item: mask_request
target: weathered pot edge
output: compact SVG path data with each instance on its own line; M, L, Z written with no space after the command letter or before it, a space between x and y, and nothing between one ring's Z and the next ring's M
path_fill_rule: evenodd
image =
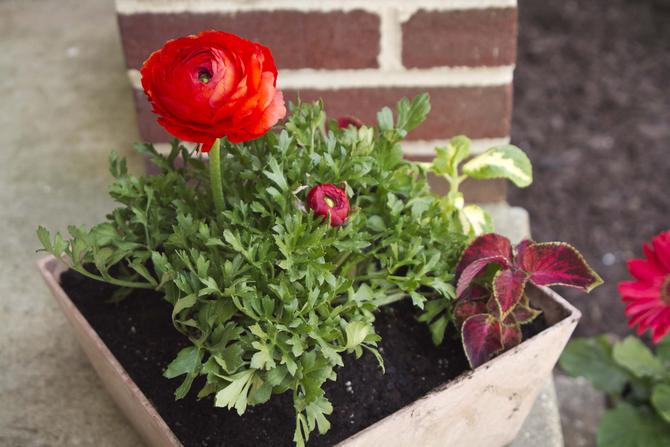
M72 302L61 287L59 281L60 274L68 268L52 255L39 260L37 264L41 274L73 328L82 347L112 398L121 409L144 440L150 445L157 445L171 447L181 447L181 443L161 417L153 406ZM556 293L544 286L538 288L564 312L565 316L561 319L515 348L502 354L474 370L468 371L448 382L437 387L415 401L337 444L343 447L351 444L380 427L388 419L397 418L404 413L413 413L415 407L433 396L448 390L473 377L479 372L490 368L515 355L521 346L548 335L566 326L572 326L571 332L581 317L581 312ZM509 439L514 439L517 429Z

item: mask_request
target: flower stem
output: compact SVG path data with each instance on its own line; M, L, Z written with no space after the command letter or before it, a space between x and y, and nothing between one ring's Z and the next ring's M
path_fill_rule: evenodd
M222 184L221 167L220 144L220 139L216 139L209 153L210 180L213 199L217 215L224 211L224 204Z

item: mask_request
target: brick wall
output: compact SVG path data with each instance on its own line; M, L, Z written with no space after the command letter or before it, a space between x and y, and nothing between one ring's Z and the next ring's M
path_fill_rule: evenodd
M160 143L169 141L170 137L157 123L141 90L138 70L150 53L171 38L196 33L204 29L221 29L261 42L271 48L280 71L278 83L288 100L299 94L303 100L323 98L330 116L354 115L366 122L374 123L376 113L381 107L395 103L400 98L426 91L430 92L433 109L427 121L409 135L403 150L409 158L427 158L433 153L433 148L455 134L464 133L473 139L475 151L508 140L512 102L511 84L515 57L517 25L516 0L117 0L118 21L130 79L134 88L141 136L144 140ZM504 189L499 182L491 182L475 190L475 199L494 201L504 198Z

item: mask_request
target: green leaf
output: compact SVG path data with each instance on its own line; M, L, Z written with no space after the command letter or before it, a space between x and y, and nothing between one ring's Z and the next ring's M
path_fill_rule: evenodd
M389 107L385 107L377 113L377 119L379 127L382 131L389 130L393 128L393 115Z
M493 220L489 213L477 205L467 205L460 211L459 216L464 232L471 237L475 237L493 231Z
M288 185L285 176L281 167L278 163L274 158L270 158L269 163L270 170L263 171L264 174L278 186L283 191L288 191Z
M182 349L177 356L168 366L163 375L167 378L171 379L179 376L185 374L187 375L181 385L175 390L175 399L182 399L189 391L196 376L200 369L202 358L202 350L194 346Z
M591 338L576 338L568 343L560 359L560 365L570 376L582 376L591 381L594 387L609 394L619 395L630 378L629 373L615 362L612 356L612 348L605 336Z
M601 422L597 432L597 447L657 447L670 445L670 426L646 407L636 407L622 401L615 409L606 411Z
M530 161L524 152L515 146L511 145L504 145L492 148L467 162L463 167L463 173L475 179L487 179L504 178L510 180L517 186L522 188L529 186L532 182L532 169Z
M646 377L660 377L664 374L664 369L662 364L644 344L638 338L631 336L627 336L623 341L616 343L613 349L613 357L615 361L639 378Z
M457 136L452 138L451 138L446 148L436 147L436 156L433 160L432 165L432 171L439 175L445 175L451 177L456 177L458 174L457 168L461 162L470 155L470 148L471 142L466 136Z
M665 367L670 367L670 337L666 336L657 344L655 348L657 357L667 366Z
M652 392L651 401L657 412L665 421L670 423L670 384L663 383L655 385Z
M196 346L192 346L183 349L178 353L176 357L168 366L163 375L167 378L170 379L193 372L199 365L200 357L200 351Z
M49 231L44 227L43 226L39 226L37 231L37 235L39 240L43 247L47 252L52 252L51 238L50 235Z
M371 331L371 327L369 324L362 321L352 321L347 323L346 328L346 337L347 341L346 348L347 350L351 350L360 345Z
M398 122L397 127L408 132L420 125L426 118L431 109L429 94L425 93L416 96L410 101L406 98L401 99L397 104L398 118Z
M444 316L437 319L429 325L429 329L431 333L432 340L435 345L440 345L444 339L445 331L449 320Z
M242 371L229 377L230 383L216 394L215 399L215 407L225 407L229 409L236 408L238 415L242 415L245 412L248 402L247 398L250 385L254 376L254 370L251 369Z

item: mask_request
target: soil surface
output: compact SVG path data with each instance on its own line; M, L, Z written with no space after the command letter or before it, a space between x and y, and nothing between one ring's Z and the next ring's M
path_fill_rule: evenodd
M213 407L212 397L197 401L195 395L203 382L196 381L190 394L180 401L175 401L173 394L180 383L180 379L168 380L161 374L180 349L188 345L188 341L172 327L171 307L157 292L137 291L120 303L111 304L108 300L116 288L84 277L69 270L62 275L61 284L74 303L185 446L291 447L295 420L290 393L275 395L265 404L249 408L242 417L231 411ZM325 388L335 410L329 418L332 426L327 435L319 436L314 433L309 446L329 446L341 441L417 399L436 387L458 376L468 368L460 341L452 327L448 332L446 341L439 348L433 345L425 324L415 321L412 306L406 300L390 306L378 315L375 327L381 336L380 351L385 361L386 374L382 374L374 357L367 352L358 360L350 356L344 358L345 366L338 370L337 381L327 383ZM524 336L527 338L547 327L543 317L524 327Z
M626 321L616 289L617 282L628 278L625 262L627 258L640 256L642 243L670 226L670 0L609 0L555 1L519 0L520 26L518 60L515 75L512 141L527 151L534 165L535 182L526 190L510 188L509 201L530 210L533 235L537 240L562 240L576 245L607 283L587 296L571 290L560 290L585 313L576 333L581 335L605 332L627 333Z

